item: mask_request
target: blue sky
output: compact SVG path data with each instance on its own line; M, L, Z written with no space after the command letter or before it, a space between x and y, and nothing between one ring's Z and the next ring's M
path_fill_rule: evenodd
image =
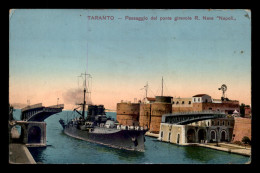
M251 105L251 15L249 10L114 10L74 10L70 9L66 10L19 9L11 12L9 19L10 23L10 102L26 102L27 99L31 99L31 103L45 102L51 104L56 102L56 97L62 97L67 90L78 87L77 76L86 70L88 56L88 71L93 77L92 100L96 103L115 108L117 102L124 100L142 99L144 92L139 90L148 82L151 90L149 94L153 96L160 93L161 79L163 75L167 90L166 94L171 96L190 97L195 94L206 93L215 98L221 98L221 92L217 90L224 82L228 87L227 94L230 99L234 99ZM169 17L192 17L193 20L165 21L160 21L160 17ZM88 16L114 16L114 20L88 20ZM125 16L140 17L146 16L150 20L142 21L125 20ZM237 20L218 20L216 16L232 17ZM214 17L214 20L202 20L202 16ZM150 21L151 16L157 16L157 21ZM195 16L199 16L201 20L194 20Z

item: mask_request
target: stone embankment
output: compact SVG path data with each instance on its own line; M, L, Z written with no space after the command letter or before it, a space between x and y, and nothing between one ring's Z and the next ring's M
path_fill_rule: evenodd
M34 159L28 149L25 144L17 143L10 143L9 146L9 163L12 164L36 164L35 160ZM19 138L19 133L15 127L14 126L11 130L11 140L14 141Z
M9 145L9 163L12 164L36 164L36 163L28 149L24 144L12 143L10 144Z

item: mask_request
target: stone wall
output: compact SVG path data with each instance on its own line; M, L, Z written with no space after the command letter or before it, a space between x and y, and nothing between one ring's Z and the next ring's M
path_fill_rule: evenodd
M159 140L172 143L178 144L182 144L184 140L183 129L184 131L183 127L185 126L181 125L173 125L169 124L161 123L160 132L163 132L159 134Z
M233 136L232 140L233 142L236 141L242 141L242 138L245 136L249 137L251 140L251 120L252 119L248 118L235 117L234 126Z
M166 103L153 103L151 106L151 119L150 130L149 130L150 132L158 134L160 130L160 125L163 113L164 114L172 113L172 104Z
M140 112L139 125L144 127L146 126L150 129L149 131L153 133L157 133L158 134L160 130L160 126L161 120L163 114L172 113L172 104L166 103L152 103L150 104L141 104L140 107Z
M237 102L225 102L223 103L202 103L202 110L210 110L210 109L215 111L219 110L221 111L225 111L227 113L232 114L234 110L240 111L238 110L240 110L239 103Z
M227 102L227 101L223 103L209 103L211 102L205 103L193 103L190 105L185 104L183 105L180 103L179 105L173 104L172 108L172 112L186 112L197 111L210 110L217 111L217 110L221 111L225 111L227 113L232 114L234 110L240 111L239 103L237 102Z
M125 125L130 125L130 126L134 125L138 125L139 121L140 105L139 103L117 103L117 120L120 124Z

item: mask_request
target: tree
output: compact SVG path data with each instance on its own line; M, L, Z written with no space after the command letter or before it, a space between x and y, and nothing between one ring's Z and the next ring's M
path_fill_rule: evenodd
M242 138L242 142L245 144L247 144L251 145L251 139L250 141L249 137L245 136Z
M243 117L245 116L245 104L243 103L241 103L240 108L240 116Z

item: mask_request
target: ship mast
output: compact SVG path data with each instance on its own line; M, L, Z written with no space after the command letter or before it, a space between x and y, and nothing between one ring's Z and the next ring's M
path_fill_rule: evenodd
M163 76L162 79L162 89L161 96L163 96Z
M145 87L146 95L146 99L147 97L148 85L148 81L147 84L143 87Z
M84 80L84 94L83 105L83 109L82 116L84 120L85 118L85 108L86 102L85 98L86 90L86 74L87 76L86 72L83 74L81 75L84 75L85 79Z

